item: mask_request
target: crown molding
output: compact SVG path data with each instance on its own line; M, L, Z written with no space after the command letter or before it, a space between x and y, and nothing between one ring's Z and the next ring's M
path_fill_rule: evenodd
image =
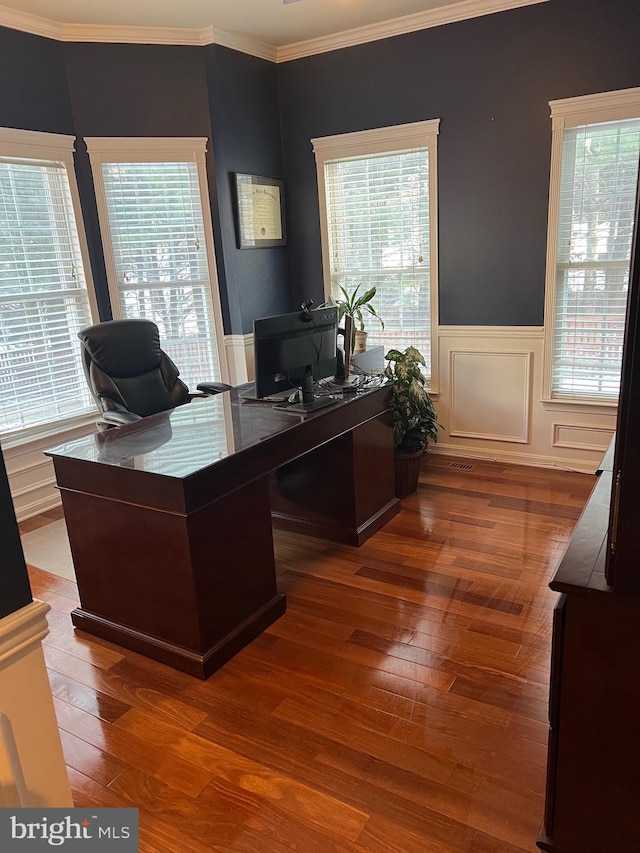
M0 5L0 26L64 42L151 44L199 46L218 44L266 60L279 63L446 24L545 2L550 0L463 0L445 7L405 16L323 37L276 47L239 33L234 33L210 26L202 28L178 28L98 25L62 23Z
M276 62L277 52L276 47L237 33L233 33L211 26L200 28L179 28L124 26L108 26L70 23L62 23L0 5L0 26L25 32L63 42L151 44L198 46L217 44L270 61Z
M207 27L203 30L199 29L156 27L122 26L107 26L83 24L64 23L60 25L60 41L69 42L111 43L201 46L207 42L202 40L206 38Z
M212 32L212 36L211 41L206 43L213 43L223 46L263 59L273 62L277 62L277 47L246 36L239 33L235 33L217 28L211 28Z
M375 24L344 31L330 36L313 39L282 46L277 49L277 62L285 62L313 55L438 26L540 3L549 2L549 0L463 0L458 3L385 21Z
M32 34L58 40L62 40L62 25L52 20L32 14L16 10L6 6L0 5L0 26L18 30Z

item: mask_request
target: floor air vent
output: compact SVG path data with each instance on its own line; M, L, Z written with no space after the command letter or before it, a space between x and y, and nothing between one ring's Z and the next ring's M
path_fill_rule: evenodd
M430 466L462 470L473 470L474 466L470 464L466 463L453 462L445 459L430 457L428 463L429 467Z

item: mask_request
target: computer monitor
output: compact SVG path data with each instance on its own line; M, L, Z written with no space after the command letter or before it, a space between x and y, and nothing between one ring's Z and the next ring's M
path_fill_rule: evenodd
M286 407L291 411L310 412L334 402L334 398L327 396L314 397L313 385L316 380L336 375L337 359L336 341L339 310L335 307L312 309L304 302L301 311L254 320L255 389L257 398L267 397L302 388L302 402Z

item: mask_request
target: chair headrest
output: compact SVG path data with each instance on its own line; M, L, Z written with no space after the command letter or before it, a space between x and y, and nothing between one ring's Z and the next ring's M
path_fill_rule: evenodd
M151 321L143 319L127 319L123 320L106 321L80 330L77 334L91 358L108 376L122 378L137 376L147 373L159 367L162 355L158 327Z

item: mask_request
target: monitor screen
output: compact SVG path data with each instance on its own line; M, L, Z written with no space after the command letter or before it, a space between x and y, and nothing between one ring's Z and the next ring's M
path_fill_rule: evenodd
M255 391L257 397L261 398L301 388L308 398L302 401L308 404L313 382L336 374L337 362L336 340L337 336L338 312L337 307L326 307L254 320Z

